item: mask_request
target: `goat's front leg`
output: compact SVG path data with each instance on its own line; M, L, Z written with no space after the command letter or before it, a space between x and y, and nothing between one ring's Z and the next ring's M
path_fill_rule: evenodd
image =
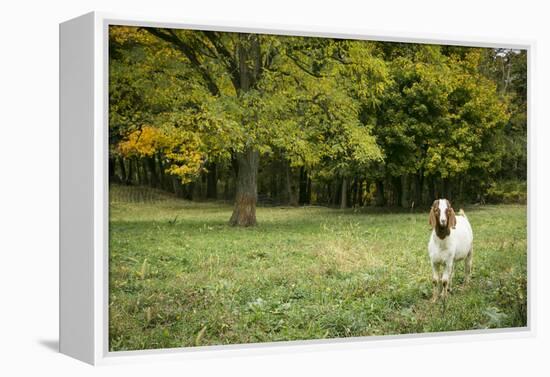
M449 276L448 287L448 292L452 292L452 285L454 273L454 268L455 270L454 262Z
M439 280L440 282L439 273L439 266L438 266L432 262L432 280L433 290L431 302L436 302L438 298L440 289L439 288Z
M452 259L446 263L443 272L441 280L442 284L442 290L441 295L444 300L447 296L450 285L450 281L452 277L453 268L454 268L453 264L453 260Z

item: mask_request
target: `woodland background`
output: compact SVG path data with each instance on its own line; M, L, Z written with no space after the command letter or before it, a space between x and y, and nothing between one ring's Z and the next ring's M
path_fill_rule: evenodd
M109 160L110 182L127 185L146 185L168 191L188 200L223 200L236 204L230 221L234 225L255 225L255 205L320 205L344 208L365 206L422 207L438 197L446 197L457 204L478 203L525 202L527 166L527 76L526 51L519 50L463 47L203 31L110 26L109 128L110 148Z

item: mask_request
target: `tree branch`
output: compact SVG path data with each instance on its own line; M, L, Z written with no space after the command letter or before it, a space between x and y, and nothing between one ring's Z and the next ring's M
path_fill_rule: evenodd
M240 80L239 69L236 61L236 57L232 55L225 45L221 41L220 36L217 32L211 31L204 31L203 33L206 37L212 44L222 59L221 59L225 66L231 78L231 79L236 91L240 88Z
M318 78L322 78L326 76L319 74L318 74L314 72L308 68L296 57L289 53L288 52L286 56L287 56L294 62L296 66L306 73L312 76Z
M183 40L171 29L167 29L151 28L142 28L146 31L160 39L170 43L174 47L184 54L185 57L189 60L191 64L200 75L204 81L212 95L216 96L220 94L219 88L210 74L201 63L195 50L187 43Z

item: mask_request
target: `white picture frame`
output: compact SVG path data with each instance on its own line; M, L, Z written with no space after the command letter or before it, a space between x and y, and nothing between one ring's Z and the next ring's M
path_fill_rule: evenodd
M109 25L147 26L235 32L252 32L285 35L316 36L386 41L444 44L483 47L501 47L527 49L528 59L528 100L531 96L532 64L535 45L533 41L502 40L465 38L411 33L381 33L375 31L338 29L332 30L298 26L240 24L236 23L192 23L164 18L151 19L135 16L92 12L60 24L60 352L93 365L147 360L220 357L234 355L253 355L301 351L374 347L398 344L481 340L534 336L536 332L535 305L533 292L535 253L532 231L528 229L528 324L526 328L464 331L422 334L317 340L135 351L110 352L108 346L108 31ZM532 108L528 107L528 144L529 156L533 155L535 132L532 123ZM530 184L534 161L528 158L528 198L536 198L535 188ZM529 200L527 210L529 224L534 218L533 200Z

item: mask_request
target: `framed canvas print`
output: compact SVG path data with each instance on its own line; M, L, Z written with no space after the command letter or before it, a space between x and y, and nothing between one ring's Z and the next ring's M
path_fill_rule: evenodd
M92 13L60 24L60 351L93 364L137 358L182 357L193 354L246 353L429 340L448 339L450 335L478 338L532 333L530 289L532 254L528 243L529 174L528 141L532 134L528 114L531 43L509 41L428 39L421 36L379 35L355 31L248 27L244 25L199 25Z

